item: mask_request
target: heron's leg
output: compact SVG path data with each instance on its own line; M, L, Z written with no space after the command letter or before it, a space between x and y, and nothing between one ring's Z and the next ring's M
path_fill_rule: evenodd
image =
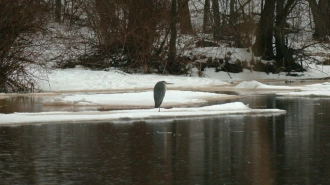
M160 106L159 108L159 113L160 111Z

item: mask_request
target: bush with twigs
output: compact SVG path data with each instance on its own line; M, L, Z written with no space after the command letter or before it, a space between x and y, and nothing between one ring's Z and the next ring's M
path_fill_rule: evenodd
M0 92L30 92L37 88L37 82L39 75L38 71L42 65L35 59L39 57L40 52L29 47L36 47L32 39L36 39L32 36L43 30L43 26L46 18L45 14L46 6L38 1L30 1L20 0L16 1L4 0L0 2L0 53Z

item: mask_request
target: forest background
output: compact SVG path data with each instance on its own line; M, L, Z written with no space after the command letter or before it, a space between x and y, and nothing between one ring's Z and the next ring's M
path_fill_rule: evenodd
M245 69L275 73L285 72L289 74L305 71L305 66L311 63L324 64L329 64L330 1L323 0L148 0L17 0L0 0L0 92L31 92L38 88L38 82L47 78L43 74L54 68L74 68L77 64L95 70L108 70L114 67L129 73L146 73L173 74L177 75L188 74L191 68L197 68L201 77L205 67L213 68L217 71L222 71L238 73ZM230 50L223 55L208 56L202 52L194 52L196 48L243 48L253 56L245 60L233 60Z

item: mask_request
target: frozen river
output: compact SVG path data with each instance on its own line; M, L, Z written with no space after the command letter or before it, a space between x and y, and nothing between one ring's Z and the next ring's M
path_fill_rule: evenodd
M33 125L7 126L0 126L0 174L1 184L7 185L16 184L330 184L330 98L290 98L270 95L246 97L240 101L248 103L251 108L276 108L286 110L287 114L276 116L232 115L195 119L161 120L126 122L80 123L65 123ZM31 109L27 104L14 102L12 107L2 107L1 111L7 113L19 110ZM30 98L0 100L3 101L31 101L36 112L43 108Z

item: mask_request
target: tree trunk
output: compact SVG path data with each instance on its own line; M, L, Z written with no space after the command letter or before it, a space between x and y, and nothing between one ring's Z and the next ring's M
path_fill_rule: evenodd
M284 11L284 0L277 0L276 11L276 17L274 34L275 40L276 52L276 56L278 60L282 60L285 57L288 50L287 46L285 42L285 34L284 30L287 16Z
M325 37L329 35L330 27L329 29L330 23L329 11L330 7L330 1L326 0L320 0L317 4L317 1L315 0L308 0L311 11L313 16L313 20L315 25L315 30L313 36L314 39L322 39Z
M111 33L114 33L116 29L115 30L116 25L114 19L115 21L115 5L113 1L114 0L95 0L96 9L100 19L99 25L101 42L104 45L112 44L111 43L110 39L114 37L111 37Z
M177 36L176 19L177 13L176 0L171 0L171 14L170 31L170 43L169 48L168 61L168 65L171 73L172 73L171 71L175 71L175 69L173 69L175 61L176 53L176 42Z
M189 3L188 5L189 0L178 0L178 10L180 25L180 29L182 34L192 34L193 32L192 26L190 13L189 10Z
M276 13L276 17L274 35L275 39L276 55L276 62L277 60L278 67L284 67L286 71L290 71L297 68L298 67L293 58L293 54L289 49L285 41L286 37L284 28L285 28L286 21L287 17L292 9L296 2L296 0L292 0L285 3L285 0L277 0Z
M274 15L276 0L266 0L265 3L264 7L261 13L261 16L257 30L256 40L253 46L253 50L255 55L257 56L261 56L262 58L266 60L270 60L274 58L273 47L273 33Z
M213 34L214 40L218 40L220 35L220 28L221 24L219 8L219 4L218 0L212 0L212 4L213 16L214 21L213 28Z
M235 4L235 0L230 0L230 13L229 18L230 24L235 24L236 22L236 17Z
M132 0L128 2L129 11L127 28L126 33L126 43L124 43L130 58L135 64L140 66L144 65L152 54L152 50L155 36L156 36L156 31L157 21L156 14L153 2L153 0Z
M61 11L62 9L61 0L55 0L55 21L59 23L61 22Z
M203 25L203 33L210 33L211 29L210 18L210 0L205 0L204 9Z

